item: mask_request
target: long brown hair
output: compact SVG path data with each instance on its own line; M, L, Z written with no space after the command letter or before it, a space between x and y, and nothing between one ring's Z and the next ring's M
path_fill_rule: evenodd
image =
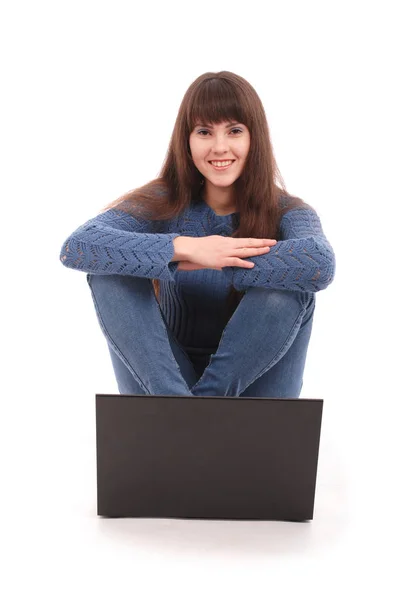
M125 212L151 220L169 220L176 217L189 207L194 198L199 198L202 189L203 177L194 164L190 152L189 137L197 122L208 124L219 123L230 120L245 124L250 132L250 147L244 168L239 178L235 181L233 203L240 214L239 227L233 232L232 237L247 237L279 239L279 226L282 215L293 207L309 207L303 200L288 193L274 156L268 125L263 105L254 88L243 78L229 71L221 71L216 73L208 72L198 77L189 87L184 96L180 106L164 163L157 178L138 188L129 191L104 207L101 212L117 207ZM231 286L227 301L228 316L232 314L244 294ZM152 279L157 299L159 297L159 280ZM286 201L280 203L280 197L284 197Z

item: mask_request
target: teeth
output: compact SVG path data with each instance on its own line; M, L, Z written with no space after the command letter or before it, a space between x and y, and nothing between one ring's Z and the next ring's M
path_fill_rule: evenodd
M229 161L211 161L211 163L215 166L219 167L224 166L226 166L232 163L233 161L231 160Z

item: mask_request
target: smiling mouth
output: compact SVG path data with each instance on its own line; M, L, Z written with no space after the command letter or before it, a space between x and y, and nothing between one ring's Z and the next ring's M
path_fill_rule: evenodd
M209 163L215 170L220 171L229 169L235 161L236 160L232 160L228 163L230 164L223 164L228 161L208 161ZM223 163L222 165L218 166L217 164L213 164L214 162L219 163Z

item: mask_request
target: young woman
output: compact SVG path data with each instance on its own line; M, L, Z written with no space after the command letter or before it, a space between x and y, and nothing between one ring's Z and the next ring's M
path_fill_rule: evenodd
M263 105L254 88L243 78L230 71L202 74L190 85L181 103L166 158L158 178L118 198L73 232L62 245L60 259L66 267L86 272L98 320L107 342L119 390L123 394L184 395L298 398L302 389L304 368L312 327L316 292L323 290L334 280L335 256L314 208L287 192L275 160Z

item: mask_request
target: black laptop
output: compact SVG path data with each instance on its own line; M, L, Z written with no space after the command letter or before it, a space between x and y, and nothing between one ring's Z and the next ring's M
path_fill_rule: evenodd
M313 519L315 491L323 404L323 399L302 399L140 395L96 394L97 496L97 515L107 517L235 519L304 521Z

